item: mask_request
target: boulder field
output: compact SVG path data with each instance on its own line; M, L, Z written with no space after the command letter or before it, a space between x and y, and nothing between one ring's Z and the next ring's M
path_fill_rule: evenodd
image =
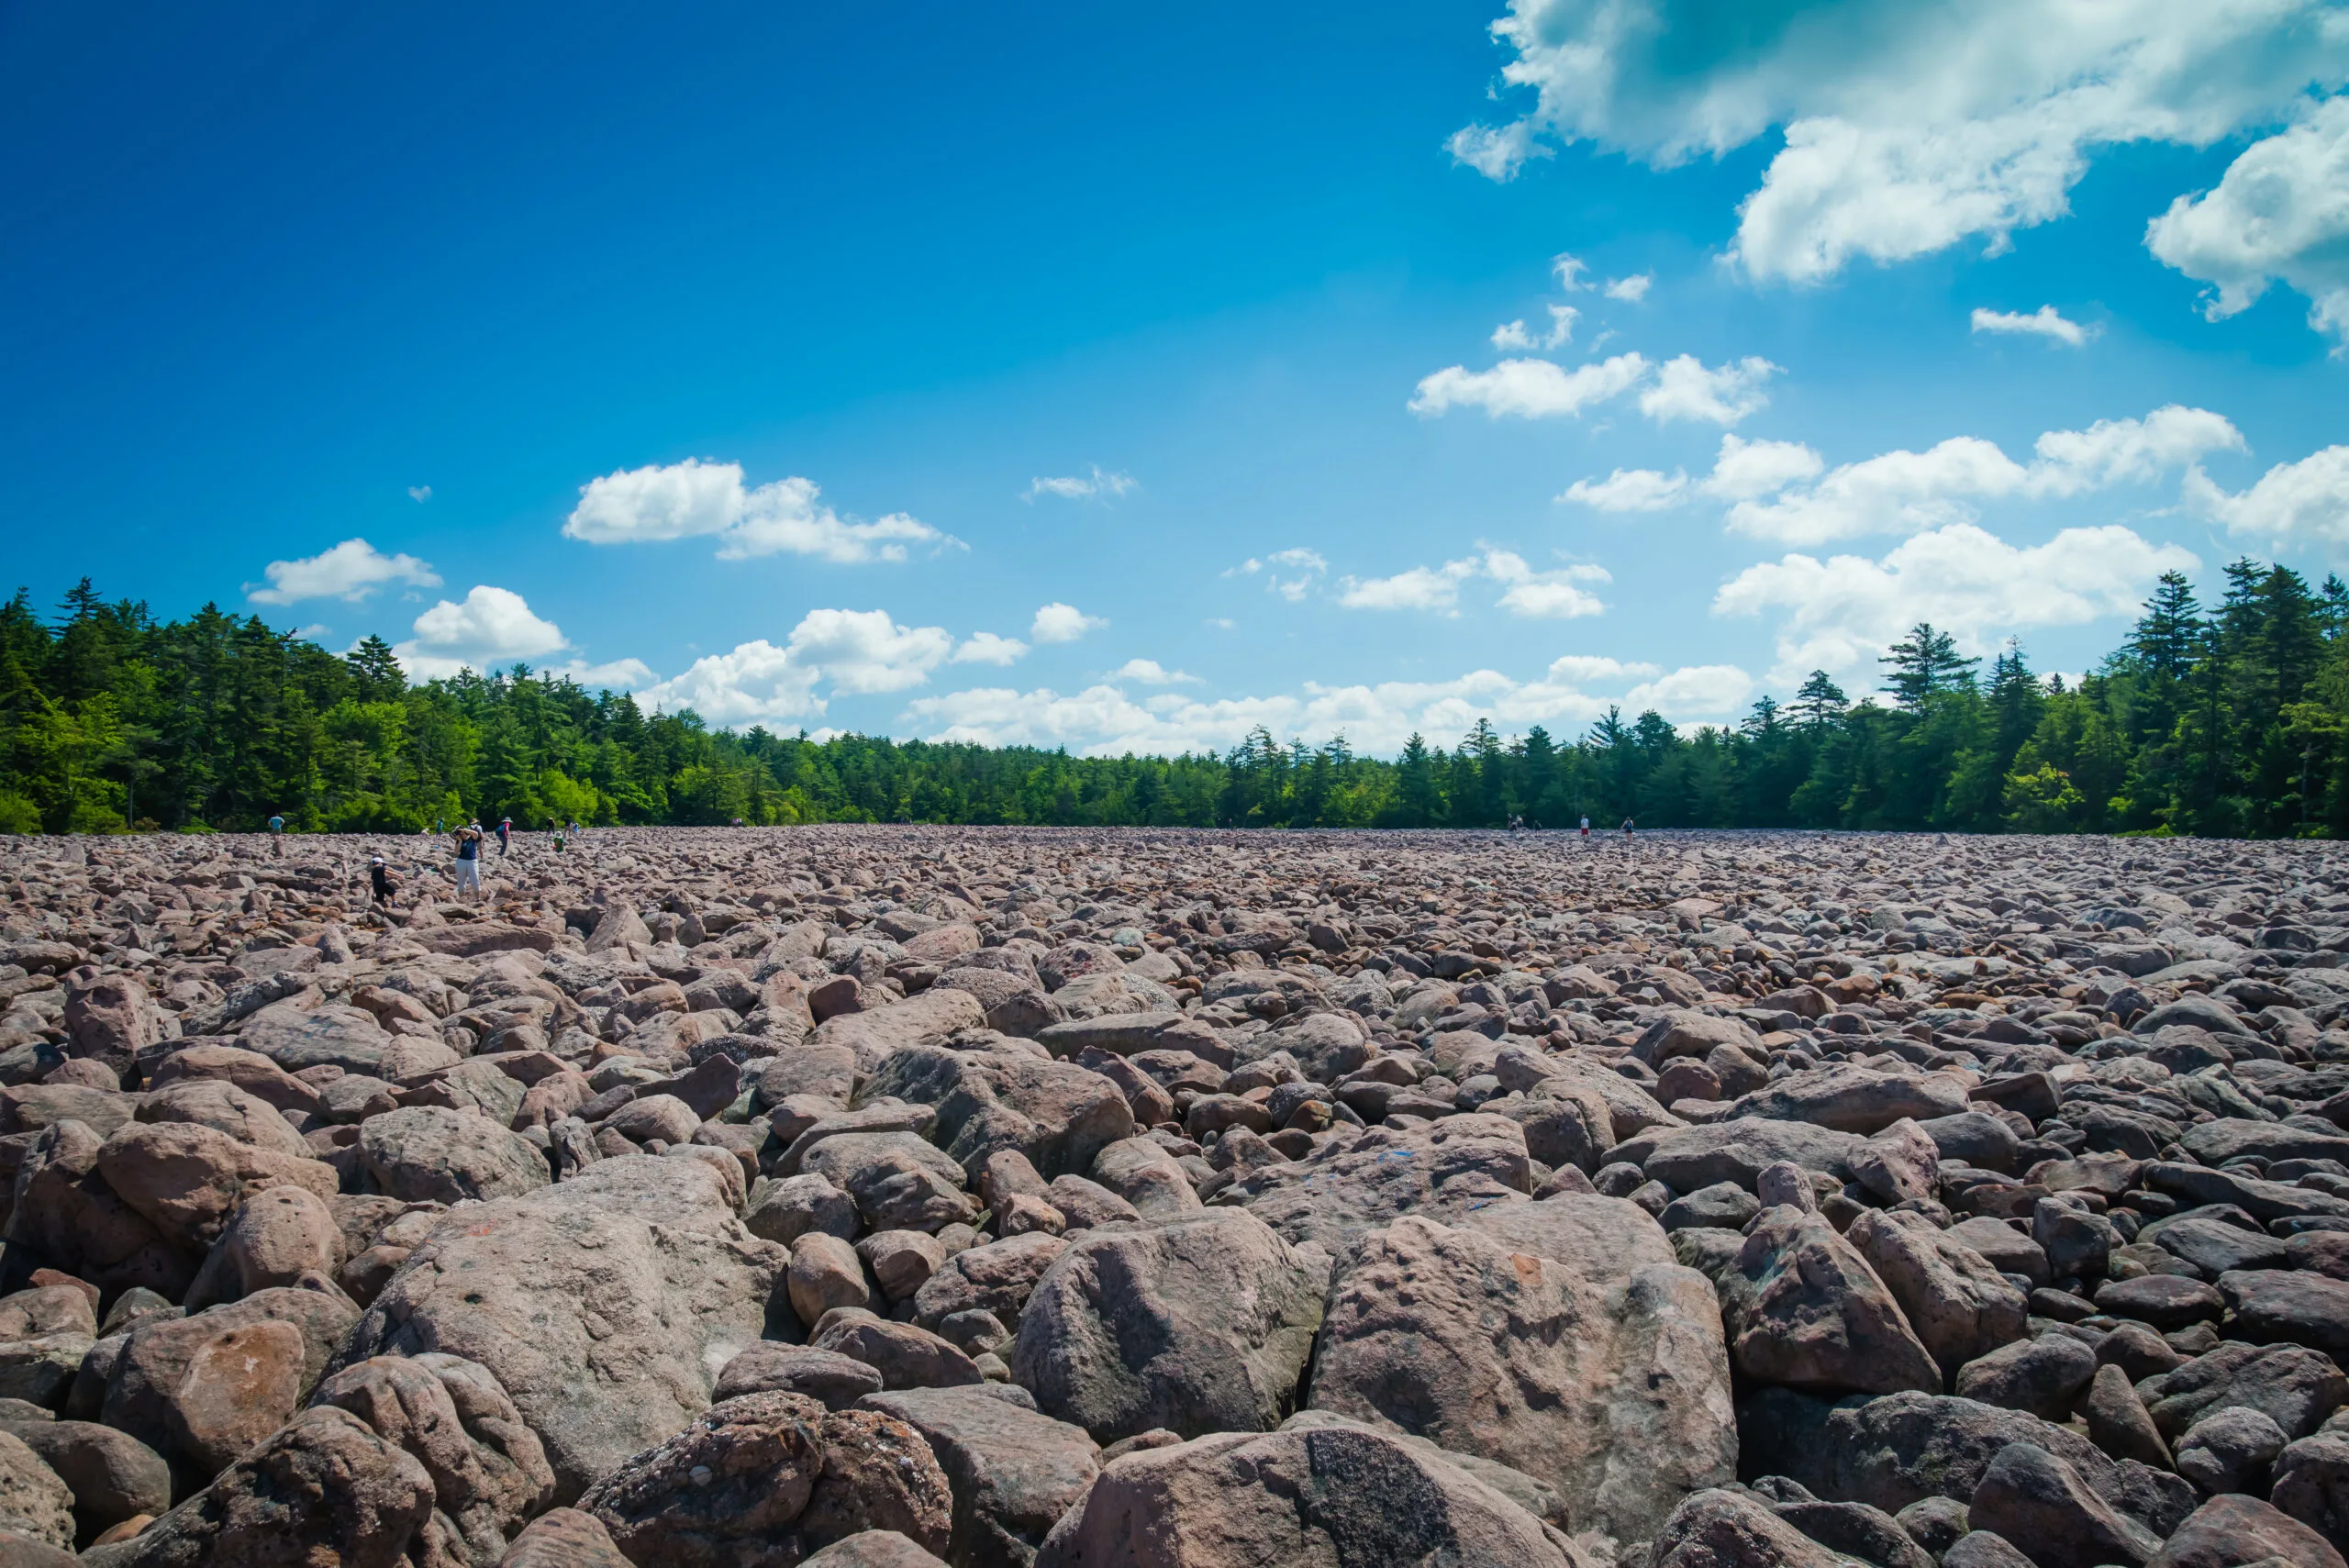
M454 898L429 840L393 837L0 839L0 1568L2077 1568L2349 1567L2349 856L2322 844L1805 834L1424 834L820 827L593 830L564 847L522 834L477 903ZM406 884L388 910L366 895L376 852Z

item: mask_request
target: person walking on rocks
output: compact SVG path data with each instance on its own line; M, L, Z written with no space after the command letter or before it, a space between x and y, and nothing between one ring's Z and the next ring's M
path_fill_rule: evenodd
M268 820L267 826L271 838L273 858L283 858L283 837L286 822L282 815L273 815Z
M456 835L455 891L461 896L469 886L478 901L481 896L480 862L484 836L478 825L470 825L459 829Z
M384 856L377 855L372 858L369 870L373 902L388 911L393 906L399 884L391 876Z
M500 845L500 859L507 858L510 846L512 828L511 817L502 817L496 830Z
M1588 846L1590 838L1590 819L1586 814L1580 817L1580 837L1583 846L1586 850Z

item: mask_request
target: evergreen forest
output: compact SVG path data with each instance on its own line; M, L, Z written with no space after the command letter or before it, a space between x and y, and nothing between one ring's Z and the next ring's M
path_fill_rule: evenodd
M2222 598L2206 606L2182 574L2164 575L2123 644L2074 684L2035 673L2014 641L1987 662L1961 656L1950 633L1921 623L1889 651L1876 692L1849 693L1816 672L1784 703L1765 695L1735 725L1679 729L1655 713L1609 712L1580 735L1504 734L1481 719L1464 736L1411 737L1396 758L1358 756L1341 737L1283 739L1260 728L1222 755L1081 757L1039 749L711 728L692 712L645 713L629 695L590 690L524 667L411 684L388 643L372 637L344 655L214 606L168 623L137 602L106 602L86 578L46 614L22 590L0 610L0 833L250 830L282 814L295 831L414 830L472 817L538 828L557 818L597 825L906 821L982 824L1385 828L1615 825L1978 831L2166 833L2236 837L2349 836L2349 586L2242 559L2226 568Z

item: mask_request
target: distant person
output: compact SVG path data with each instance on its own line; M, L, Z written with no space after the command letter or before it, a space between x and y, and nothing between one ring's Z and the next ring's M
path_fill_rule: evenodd
M441 817L436 817L433 828L433 833L438 836L445 832L445 819Z
M1587 849L1590 836L1590 820L1586 814L1580 817L1580 837L1584 846Z
M283 837L285 827L285 820L282 815L273 815L268 820L267 828L271 836L273 858L283 858Z
M496 830L498 840L500 846L500 859L507 858L509 850L512 828L512 819L508 817L501 819Z
M1632 839L1635 825L1633 817L1627 816L1622 822L1621 828L1628 844Z
M568 821L568 833L571 838L575 839L581 835L582 829L581 825L576 818L573 818Z
M387 909L393 906L399 884L391 876L384 856L377 855L372 858L369 870L373 900L376 905Z
M461 896L469 886L478 901L481 895L480 863L484 835L477 824L458 829L455 838L455 891Z
M566 840L562 828L559 825L551 825L553 847L558 854L563 851Z

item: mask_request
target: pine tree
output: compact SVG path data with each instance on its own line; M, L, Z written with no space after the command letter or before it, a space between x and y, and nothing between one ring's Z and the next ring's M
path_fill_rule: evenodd
M1833 727L1842 720L1849 706L1847 695L1823 670L1815 670L1805 681L1787 712L1797 727L1808 732Z
M1980 659L1959 656L1953 635L1935 629L1930 622L1919 622L1903 641L1893 644L1879 662L1891 667L1892 673L1885 684L1901 708L1912 710L1922 706L1932 695L1955 689L1970 689L1974 683L1973 670Z

